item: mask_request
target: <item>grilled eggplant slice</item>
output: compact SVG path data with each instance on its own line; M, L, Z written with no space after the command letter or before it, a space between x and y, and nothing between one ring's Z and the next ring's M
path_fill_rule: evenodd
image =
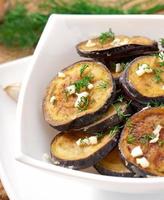
M101 63L89 60L85 61L80 61L73 64L61 72L60 72L58 76L53 79L48 87L44 100L43 105L44 116L46 121L53 127L60 131L67 130L71 128L81 128L93 122L101 116L106 111L113 101L115 94L116 88L115 83L109 70Z
M137 174L145 177L148 175L160 176L164 176L164 107L157 107L155 108L148 108L141 111L133 115L126 124L121 134L119 144L119 148L122 157L125 162L126 166Z
M155 101L164 102L164 74L164 70L162 69L160 59L158 55L155 55L151 56L145 56L139 57L132 61L126 69L120 79L120 81L125 92L128 97L142 104L146 104L150 102L151 101ZM145 70L149 70L147 72L143 71Z
M118 129L111 129L113 130L107 132L105 135L101 136L93 136L97 138L97 143L88 145L84 143L84 139L88 141L91 136L90 134L85 133L81 131L77 132L72 131L59 133L54 139L51 144L51 156L54 163L61 166L68 167L74 169L81 169L89 167L95 164L96 163L108 154L117 144L119 136L119 132ZM80 141L81 146L77 144L77 141Z
M100 37L94 38L90 40L84 41L80 43L76 46L77 52L78 52L80 56L93 58L105 63L113 61L117 61L133 57L137 57L137 56L150 54L151 52L155 52L154 53L158 51L158 46L157 42L148 38L141 36L136 36L130 37L123 35L118 35L113 39L115 40L109 39L102 43L100 39Z
M105 175L113 176L126 177L133 177L134 175L134 173L129 170L124 164L121 158L120 159L120 154L118 148L119 147L115 147L107 156L100 161L94 165L95 168L100 174Z
M123 116L125 116L130 115L131 111L131 110L127 103L125 102L120 102L122 103L117 103L110 106L107 112L102 115L100 119L89 125L83 128L82 130L88 133L97 134L95 133L106 131L116 125L120 124L124 120Z

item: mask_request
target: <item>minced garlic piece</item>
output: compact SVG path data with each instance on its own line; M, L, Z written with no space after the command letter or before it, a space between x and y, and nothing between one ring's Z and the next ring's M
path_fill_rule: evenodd
M54 96L53 95L50 99L50 103L53 104L54 104L55 100L56 102L56 97Z
M122 71L122 67L120 63L117 63L116 66L115 72L118 73Z
M136 161L137 164L141 165L142 168L146 168L149 167L150 163L149 162L145 157L140 157L142 158L137 158Z
M136 69L136 74L139 76L141 76L146 73L152 73L153 71L148 64L143 64L139 65L139 67L137 71Z
M88 40L85 46L88 47L92 47L96 45L93 41L92 43L92 40Z
M66 86L66 90L68 93L70 95L75 93L76 89L75 85L71 85L67 87Z
M143 155L143 152L140 146L136 146L136 147L132 149L131 153L132 157L135 157L133 158L138 157Z
M81 138L76 141L76 143L78 146L89 145L93 145L97 144L98 140L97 141L97 136L92 136L90 137L82 139L83 138Z
M94 86L93 84L89 83L87 87L90 91Z
M58 77L60 78L64 78L65 76L66 75L62 72L58 72Z
M87 92L81 92L83 93L78 93L80 94L76 93L77 97L77 99L75 103L75 107L79 107L79 105L81 102L82 97L86 97L90 94Z
M117 46L124 45L129 43L129 40L128 39L124 39L122 42L119 38L116 38L116 40L115 38L111 44L114 46Z
M148 142L150 143L155 143L159 140L160 132L162 128L162 126L161 125L157 125L153 132L154 136L155 134L155 138L153 138L153 139Z

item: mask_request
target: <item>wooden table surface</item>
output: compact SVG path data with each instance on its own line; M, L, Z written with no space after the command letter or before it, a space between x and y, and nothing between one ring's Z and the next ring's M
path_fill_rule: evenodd
M159 3L163 3L163 0L123 0L97 0L96 2L102 5L108 6L121 5L121 6L123 9L127 9L135 5L142 4L142 8L146 8L151 7ZM9 61L26 56L32 54L34 50L32 49L21 49L8 48L0 44L0 63L3 63ZM33 12L37 10L37 5L42 1L40 0L32 0L34 1L21 0L21 2L24 2L29 10ZM8 200L7 194L6 193L0 181L0 200ZM16 0L11 0L11 6L13 6L15 4ZM164 11L160 11L160 12L156 14L164 14ZM6 0L0 0L0 5L1 7L1 3ZM95 2L95 0L90 0L93 2ZM66 0L68 1L70 0Z

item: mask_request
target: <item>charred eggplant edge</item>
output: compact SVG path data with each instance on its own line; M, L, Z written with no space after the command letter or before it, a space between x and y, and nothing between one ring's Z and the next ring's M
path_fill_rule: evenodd
M106 156L117 144L119 139L120 132L118 131L119 132L112 137L110 141L97 151L95 152L91 155L85 158L76 160L67 160L61 159L53 155L52 154L50 150L51 159L53 163L60 166L69 168L79 170L77 169L82 169L87 168L94 165L95 164L100 160ZM52 144L55 139L55 137L51 143L52 146Z
M100 118L102 114L106 112L108 108L113 101L115 97L116 91L116 85L113 77L111 73L107 67L102 63L92 60L81 60L77 62L76 62L65 68L61 71L63 72L70 67L78 63L83 62L94 62L99 63L104 67L107 72L109 72L109 75L111 79L113 85L113 89L109 97L101 108L93 113L90 113L80 117L68 122L68 123L60 125L51 125L54 123L52 123L50 118L45 112L44 105L45 107L45 102L47 91L49 88L48 86L47 88L44 97L42 107L44 118L46 122L48 122L49 125L59 131L65 131L69 129L72 129L77 128L75 129L81 128L92 123L96 120ZM49 85L51 83L50 81Z
M147 97L138 92L130 82L129 83L128 76L128 71L132 64L138 60L145 57L151 56L152 55L149 55L145 56L141 56L136 58L131 62L130 62L128 66L125 70L121 76L119 81L120 81L122 87L125 93L130 99L134 100L139 103L141 104L145 104L145 105L150 102L153 101L158 101L162 103L164 103L164 96L154 97Z

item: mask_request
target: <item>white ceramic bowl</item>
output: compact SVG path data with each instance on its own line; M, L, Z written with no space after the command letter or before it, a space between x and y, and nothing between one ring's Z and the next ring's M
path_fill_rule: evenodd
M34 54L32 63L23 84L18 106L18 112L17 119L18 123L17 148L16 154L17 160L33 166L53 172L53 175L61 175L71 179L85 182L107 190L132 193L141 192L156 192L164 190L164 178L123 178L106 176L73 170L64 168L47 163L42 160L43 154L49 152L50 143L56 132L43 120L42 106L42 102L46 87L52 78L56 75L58 71L76 61L81 59L76 52L75 47L76 44L81 41L94 36L109 29L110 26L115 33L131 35L141 35L156 39L163 37L163 32L164 16L147 16L143 15L139 16L135 15L131 16L91 15L52 15L49 20L39 42Z

